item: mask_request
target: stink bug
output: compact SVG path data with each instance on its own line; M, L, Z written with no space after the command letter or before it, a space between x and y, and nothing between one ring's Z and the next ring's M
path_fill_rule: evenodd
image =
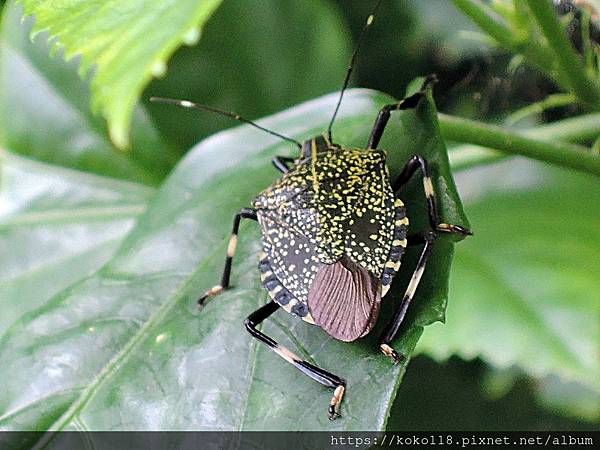
M327 132L301 143L262 127L236 114L183 100L156 98L152 100L221 113L296 144L301 152L297 158L275 157L272 163L283 174L277 181L256 196L250 208L243 208L235 215L221 282L205 293L198 301L200 305L229 287L232 264L236 249L240 220L247 219L257 221L261 227L263 252L259 262L260 279L271 300L244 320L248 332L302 372L323 385L335 389L329 408L330 420L340 416L340 406L346 387L344 379L304 360L257 329L257 325L281 308L309 323L320 327L335 339L350 342L367 335L376 323L380 305L400 267L400 262L407 245L423 245L421 255L405 293L392 318L380 338L380 350L396 364L403 358L391 346L422 276L438 233L470 234L469 230L457 225L442 223L439 219L434 189L426 160L417 154L409 160L396 180L391 181L386 162L386 153L377 147L392 112L417 107L433 77L428 78L420 91L396 104L385 105L379 112L365 149L346 148L333 142L332 129L364 33L371 24L380 0L361 31ZM408 235L408 216L399 195L408 182L420 168L429 218L430 230L417 236Z

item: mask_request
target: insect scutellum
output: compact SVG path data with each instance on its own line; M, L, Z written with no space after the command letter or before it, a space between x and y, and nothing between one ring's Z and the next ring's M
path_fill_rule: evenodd
M417 107L436 78L427 76L420 91L396 103L382 106L376 119L365 149L350 149L333 143L332 130L365 32L372 23L382 0L378 0L362 29L351 57L337 102L326 132L301 143L233 113L184 100L152 98L156 101L215 112L245 123L296 145L301 152L298 158L275 156L271 162L283 175L255 197L251 207L241 208L234 218L221 281L198 299L199 306L229 287L232 264L236 251L239 227L242 218L257 221L261 227L263 251L259 261L260 279L270 298L269 302L247 317L244 324L250 334L309 377L335 391L329 405L329 419L340 417L340 405L346 389L345 379L308 362L260 331L257 326L280 308L310 323L318 326L335 339L350 342L363 337L371 331L378 317L380 304L399 270L402 257L408 246L422 246L420 257L403 296L379 339L379 349L396 364L404 358L391 347L424 272L435 241L440 233L472 234L461 226L440 222L434 187L427 160L418 155L411 157L397 178L392 181L386 164L386 155L378 146L392 112ZM422 233L409 236L406 209L399 195L416 171L420 169L430 229Z

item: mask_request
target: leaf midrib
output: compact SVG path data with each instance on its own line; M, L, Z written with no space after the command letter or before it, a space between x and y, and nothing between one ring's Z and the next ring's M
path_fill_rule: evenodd
M35 448L42 448L53 439L54 434L63 430L68 423L75 418L93 397L102 386L123 364L136 347L140 343L151 334L150 331L161 322L178 302L189 284L193 281L197 274L203 271L218 251L221 254L227 239L223 239L217 249L214 251L191 272L173 293L170 298L163 303L155 313L151 315L145 323L133 334L129 340L117 354L103 367L95 378L82 390L81 394L61 416L61 417L50 426L48 431L41 437Z
M81 387L75 387L73 388L64 390L52 393L46 396L37 399L23 406L9 411L0 416L0 424L10 418L37 405L58 395L67 394L71 392L76 392L84 389Z

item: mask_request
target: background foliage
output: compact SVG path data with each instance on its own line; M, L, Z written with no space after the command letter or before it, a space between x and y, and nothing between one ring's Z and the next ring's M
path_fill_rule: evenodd
M2 379L11 379L9 395L0 400L1 429L91 428L330 429L322 407L330 393L295 373L263 348L252 346L239 321L263 300L254 272L257 234L253 227L245 228L236 288L198 316L193 313L194 298L218 273L231 214L275 175L268 167L269 155L292 150L243 126L197 143L232 124L224 118L147 103L151 95L189 98L254 118L290 109L268 120L273 128L301 138L324 129L334 97L324 97L297 109L291 106L338 89L353 43L370 7L368 2L252 0L162 2L160 9L146 2L65 2L61 0L22 1L3 4L0 34L0 141L2 148L0 207L0 350ZM433 96L444 113L504 126L504 133L526 133L533 145L518 147L519 139L498 142L499 131L440 116L440 132L452 144L449 153L475 236L458 245L452 272L446 322L427 327L397 397L394 393L406 366L393 369L373 350L373 341L341 346L302 326L281 315L267 331L331 369L360 365L345 411L348 417L332 425L344 429L412 429L593 428L600 419L599 349L600 329L599 237L597 152L600 123L593 94L581 99L581 85L591 92L598 88L598 48L594 38L595 10L549 16L539 2L415 1L388 1L365 40L353 83L402 98L411 79L435 71L440 79ZM393 171L413 152L426 152L444 168L445 152L430 103L425 109L396 119L384 145L394 152ZM446 265L452 254L450 243L443 243L398 346L410 352L425 325L444 316ZM348 95L336 137L345 144L362 144L384 95L357 90ZM458 199L444 200L445 216L464 221ZM556 163L557 167L476 147L473 143ZM424 211L413 188L408 203L417 224ZM454 193L450 176L444 172L438 183L441 192ZM260 406L266 399L274 411L292 411L273 419ZM207 383L225 370L234 373L219 384ZM236 395L248 399L243 409L237 410ZM360 406L377 399L378 411ZM236 351L218 355L214 350L227 346ZM547 36L558 27L563 41ZM24 10L37 18L20 21ZM290 394L286 381L303 393Z

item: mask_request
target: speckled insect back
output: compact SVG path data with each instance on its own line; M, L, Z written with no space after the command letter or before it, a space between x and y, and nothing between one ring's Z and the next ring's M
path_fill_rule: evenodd
M351 149L335 144L332 135L332 127L345 91L362 38L380 4L379 0L359 36L327 133L300 142L265 128L236 114L185 100L157 99L152 100L223 114L297 145L300 151L298 158L277 156L271 161L283 175L253 200L252 208L242 208L234 217L225 263L220 283L209 289L198 300L199 305L229 287L233 259L236 251L240 220L247 219L258 221L262 231L263 250L259 263L261 281L272 300L247 317L245 326L249 333L310 378L335 390L328 409L330 419L338 418L346 387L344 379L304 360L260 331L257 326L281 307L288 312L318 326L335 339L349 342L358 339L371 331L378 317L381 302L400 267L400 261L407 246L422 246L421 255L403 296L379 339L379 349L396 364L403 357L391 347L424 272L435 241L440 233L471 234L466 228L441 222L438 214L434 189L427 161L417 154L410 159L397 179L391 181L386 162L386 152L377 148L392 111L416 108L434 79L428 76L419 92L396 103L381 107L365 149ZM427 206L430 230L416 235L407 235L409 223L404 205L398 196L417 170L421 171L424 195Z
M376 279L377 298L384 297L399 266L406 243L406 232L408 221L403 203L394 196L386 163L386 153L380 150L369 151L331 146L325 135L306 141L302 152L304 156L296 161L294 170L285 174L271 186L257 196L253 203L262 230L264 252L260 261L261 279L271 298L288 311L311 323L315 321L310 311L314 309L315 299L309 305L309 294L317 273L325 266L333 265L344 257L364 269ZM360 332L345 336L333 334L338 339L351 341L367 333L375 322L367 320ZM331 328L317 319L317 323L330 333ZM342 305L354 309L351 302L345 301ZM377 319L367 315L365 319Z

